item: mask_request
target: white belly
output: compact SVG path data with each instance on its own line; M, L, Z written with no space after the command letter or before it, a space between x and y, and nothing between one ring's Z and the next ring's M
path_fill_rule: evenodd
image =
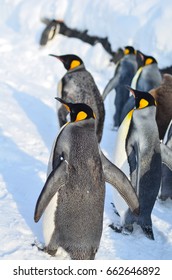
M55 214L58 203L58 191L53 197L46 208L44 212L43 219L43 233L45 245L46 246L48 245L50 241L55 228L55 221L54 223ZM50 156L48 164L47 173L47 179L53 169L53 158L55 146L59 136L61 132L67 124L67 122L60 130L58 135L54 142L52 147Z
M49 246L48 245L50 241L55 228L54 218L55 216L55 212L57 207L58 199L58 193L56 193L48 205L44 213L43 220L43 234L44 238L45 246ZM58 247L55 255L57 258L58 259L71 259L69 255L62 247Z
M127 177L129 177L129 165L127 160L127 156L126 152L125 147L126 138L128 133L131 117L132 116L128 115L126 117L119 128L117 136L116 143L114 150L114 164L124 172ZM128 208L128 206L127 204L119 193L114 189L113 192L113 197L115 206L121 218L121 223L123 223L124 214Z
M53 197L48 205L45 210L43 218L43 234L46 247L48 245L50 241L55 228L54 217L57 206L58 193L56 193Z
M46 246L48 245L51 239L51 237L54 231L55 227L54 221L54 217L57 206L58 193L56 193L51 200L46 208L44 212L43 219L43 233L45 245ZM49 160L48 164L47 173L47 177L49 176L52 171L52 162L56 140L55 140L53 144Z
M172 124L172 119L170 123L171 124L169 124L164 137L163 141L164 145L167 141L168 139L168 133L170 128Z

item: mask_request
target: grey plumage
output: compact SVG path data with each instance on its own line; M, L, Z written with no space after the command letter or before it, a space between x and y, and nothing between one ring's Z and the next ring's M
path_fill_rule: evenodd
M96 116L96 133L98 138L98 142L100 142L102 137L105 114L104 104L101 95L97 86L90 72L86 70L85 66L82 60L78 57L74 55L67 55L63 56L56 56L65 64L66 61L69 61L69 65L74 60L80 61L80 65L73 68L65 67L67 70L66 74L63 76L60 82L61 84L61 93L57 93L62 99L68 102L79 103L84 103L90 106L93 110ZM58 109L58 116L60 127L62 127L67 121L67 117L68 112L63 105Z
M100 155L103 167L104 177L105 175L105 181L109 183L116 189L126 202L130 208L133 214L137 216L139 213L139 209L138 198L135 194L133 187L131 187L131 183L123 172L116 166L109 161L102 152L100 149Z
M46 249L48 253L55 254L58 248L61 247L70 254L71 259L93 259L98 248L102 231L104 200L104 194L105 190L104 185L104 180L95 131L93 120L86 120L84 125L79 123L71 123L64 128L56 142L53 160L53 166L57 166L50 174L46 182L37 204L35 218L37 222L42 214L42 209L45 209L51 198L53 197L55 188L58 193L58 197L57 208L54 217L55 228L49 243ZM62 163L59 158L63 158ZM56 162L61 162L59 166Z
M130 85L133 77L137 70L137 65L136 56L134 53L134 49L131 47L126 47L126 49L131 48L133 52L126 55L122 58L120 60L117 64L115 71L114 76L108 83L105 88L102 95L104 101L105 99L109 93L111 91L114 89L116 93L115 98L114 104L115 104L114 125L115 127L119 127L120 123L121 116L122 110L129 97L129 93L125 86Z
M138 110L134 110L131 121L126 141L126 149L130 170L131 182L136 191L139 198L140 212L139 216L135 218L129 209L125 215L124 227L124 231L129 231L129 232L133 230L133 223L135 222L140 225L144 232L147 237L154 240L152 225L151 214L159 191L161 179L161 156L160 143L159 138L158 129L155 118L156 114L156 106L149 106Z
M140 75L136 84L136 88L135 89L142 91L148 92L150 90L157 87L161 84L162 80L162 77L157 63L152 63L152 64L144 66L142 71Z
M118 189L123 195L133 211L137 214L139 206L137 197L127 177L110 162L106 158L101 151L98 145L97 137L95 131L95 120L91 118L75 122L71 122L63 127L60 132L55 141L50 159L50 173L36 204L34 220L37 222L49 206L49 204L56 193L58 193L56 200L56 208L54 209L53 220L54 226L47 243L45 249L50 255L55 255L58 248L61 247L69 254L72 259L94 259L96 253L98 249L102 232L104 203L105 191L105 180L109 181L111 176L111 184Z
M159 87L162 81L162 77L156 61L153 57L151 58L155 60L150 64L145 64L139 69L138 70L132 80L131 85L132 88L137 90L147 92L151 90L152 89ZM130 96L128 100L124 106L122 111L121 116L120 123L121 123L127 114L127 113L133 109L135 105L135 101L133 96ZM144 56L146 57L145 60L146 62L146 58L150 58L148 56Z

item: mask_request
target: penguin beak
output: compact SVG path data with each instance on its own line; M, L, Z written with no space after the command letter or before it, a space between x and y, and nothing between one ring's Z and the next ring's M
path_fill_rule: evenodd
M48 55L54 57L58 59L62 62L64 62L61 57L53 54L50 54Z
M140 57L143 62L144 60L144 56L142 52L138 50L137 49L137 53Z
M63 104L68 111L71 112L70 108L69 103L66 102L62 99L58 97L55 97L55 99L56 99Z
M134 91L130 86L126 85L126 87L132 94L132 96L133 94L135 98L135 92Z

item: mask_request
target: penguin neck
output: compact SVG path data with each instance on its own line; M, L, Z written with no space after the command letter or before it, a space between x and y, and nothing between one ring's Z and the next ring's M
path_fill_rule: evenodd
M154 81L154 87L155 88L159 86L161 84L162 78L160 71L159 71L157 63L153 63L148 65L147 65L143 67L142 73L142 77L146 79L147 79L148 76L150 76L150 79ZM151 88L153 87L151 84L152 87Z
M85 70L85 68L84 64L82 64L72 69L68 70L68 73L77 72L75 71Z
M151 63L153 64L144 65L144 69L149 69L150 68L151 69L158 68L157 63Z
M139 122L139 119L150 119L151 122L153 118L154 121L156 117L156 107L154 106L147 106L147 107L140 109L134 109L133 113L133 117L136 122L137 122L137 119Z
M72 128L72 126L76 129L80 129L78 130L85 131L83 130L88 131L86 132L90 134L92 132L96 134L95 121L94 119L86 119L81 121L69 123L69 126L70 124Z
M130 60L128 61L133 61L131 60L136 61L136 55L134 54L129 54L125 56L124 57L123 59L127 61Z

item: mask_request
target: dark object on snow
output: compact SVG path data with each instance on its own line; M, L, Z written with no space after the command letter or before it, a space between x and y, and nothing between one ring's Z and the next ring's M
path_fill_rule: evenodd
M77 38L91 45L95 45L97 43L101 43L104 48L109 54L114 55L114 53L111 48L111 44L109 42L107 37L103 38L96 36L92 36L88 34L88 30L81 31L76 29L73 29L69 27L62 21L53 19L54 20L50 20L46 18L45 18L41 20L43 21L42 22L46 24L46 26L42 33L40 40L40 44L41 46L45 46L49 40L52 40L57 33L70 37Z
M112 63L117 64L117 62L121 61L119 60L123 58L124 54L124 52L122 48L118 48L116 52L113 52L113 56L110 60L110 62L114 62Z
M43 30L40 40L40 42L39 42L41 46L45 46L46 45L48 41L53 39L56 33L57 29L57 24L55 20L50 21L45 19L42 21L46 24L46 28Z

